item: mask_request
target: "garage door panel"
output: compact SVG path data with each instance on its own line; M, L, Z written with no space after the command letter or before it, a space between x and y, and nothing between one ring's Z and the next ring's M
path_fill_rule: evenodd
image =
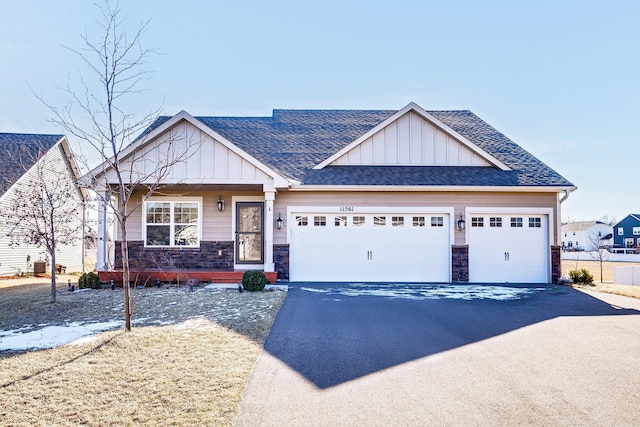
M313 218L325 214L308 214L308 222L306 226L294 226L291 231L290 252L290 278L295 281L356 281L379 282L383 281L438 282L449 282L450 266L450 250L448 216L438 215L442 220L439 227L430 227L428 214L419 214L421 220L414 227L413 214L395 214L340 215L341 219L346 218L346 227L343 221L334 221L334 216L327 214L326 225L319 227Z
M546 283L548 279L549 266L548 215L502 214L494 214L488 215L472 214L472 225L468 232L469 244L469 273L471 282L485 282ZM477 220L482 217L482 221Z

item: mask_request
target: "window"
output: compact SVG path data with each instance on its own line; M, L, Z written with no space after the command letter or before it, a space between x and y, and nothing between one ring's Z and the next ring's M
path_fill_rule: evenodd
M624 235L624 231L623 227L618 227L618 235L620 236Z
M532 228L541 228L541 218L529 218L529 227Z
M365 223L365 217L363 216L354 216L352 222L354 227L356 227L363 226Z
M414 216L413 219L413 226L416 227L424 227L425 225L425 217L423 216Z
M502 218L500 217L490 217L490 227L502 227Z
M392 216L392 226L395 227L403 227L404 225L404 217L402 216Z
M308 217L306 216L296 216L295 221L298 227L299 226L307 226L308 224Z
M523 227L523 218L521 217L511 217L510 222L510 226L514 228L519 228Z
M334 226L338 227L347 225L347 217L345 216L336 216L334 220Z
M471 219L471 223L472 227L483 227L484 225L484 218L482 217L472 217Z
M640 227L633 227L632 230L632 234L635 236L640 236Z
M386 216L374 216L374 227L386 226Z
M314 216L314 226L326 226L326 216Z
M443 227L444 223L444 218L439 216L437 217L431 217L431 226L434 227Z
M149 201L145 203L145 246L182 246L195 247L199 245L200 214L201 206L201 202L191 201Z
M625 238L624 241L625 248L633 248L634 246L634 239L632 238Z

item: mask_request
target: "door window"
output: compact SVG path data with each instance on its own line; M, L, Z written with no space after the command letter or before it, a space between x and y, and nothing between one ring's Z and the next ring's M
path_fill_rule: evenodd
M263 263L263 210L264 204L261 202L238 202L236 212L236 262L240 264L243 263Z

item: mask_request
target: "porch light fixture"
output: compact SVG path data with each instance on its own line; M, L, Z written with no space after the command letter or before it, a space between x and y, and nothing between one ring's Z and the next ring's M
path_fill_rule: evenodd
M276 226L278 230L282 229L284 220L281 217L280 212L279 215L275 222L276 222Z
M465 221L462 214L460 214L460 216L456 223L456 225L457 229L461 231L464 230L465 226Z
M220 194L217 203L217 207L220 212L224 211L224 201L221 196Z

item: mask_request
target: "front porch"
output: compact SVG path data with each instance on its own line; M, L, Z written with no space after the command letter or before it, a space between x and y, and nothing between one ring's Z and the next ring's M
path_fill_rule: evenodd
M188 283L191 279L198 283L210 283L233 284L241 283L244 271L240 270L230 271L204 270L182 270L178 271L148 270L131 269L130 276L130 280L133 285L148 286L153 285L158 281L166 283ZM114 270L98 272L101 282L109 282L112 280L117 284L122 285L123 270ZM268 283L273 284L277 282L278 272L264 272L267 279Z

